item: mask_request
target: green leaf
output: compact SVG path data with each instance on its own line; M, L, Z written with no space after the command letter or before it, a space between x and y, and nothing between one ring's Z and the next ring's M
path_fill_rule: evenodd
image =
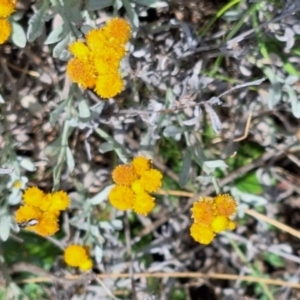
M29 20L28 22L29 24L27 34L27 38L29 42L32 42L42 34L44 26L45 21L47 17L47 11L49 7L49 3L47 0L43 0L41 5L34 14Z
M264 251L263 256L264 260L271 264L274 267L284 267L285 264L283 258L273 253L265 252Z
M250 172L242 177L238 180L236 186L240 191L253 194L261 194L263 191L262 185L261 184L257 177L255 172Z
M93 11L105 8L113 5L114 1L115 0L88 0L87 4L86 5L86 10L91 11Z
M63 39L54 47L53 52L53 57L56 58L60 58L62 60L67 60L69 56L69 55L68 51L66 49L70 41L70 34L66 34L68 35Z
M203 164L203 169L207 174L211 174L218 168L219 168L223 169L228 167L226 163L222 160L215 160L211 161L205 161Z
M282 94L282 84L278 82L270 85L269 89L268 98L268 105L269 109L273 109L279 102L281 100Z
M132 2L138 3L138 4L154 8L158 8L167 7L168 5L166 1L152 0L135 0Z
M285 86L286 89L288 93L289 97L289 102L290 100L293 115L297 118L300 118L300 102L295 91L289 86Z
M10 216L6 215L2 215L0 218L0 238L2 241L6 241L8 239L10 231L10 225L11 221Z
M105 142L103 144L102 142L99 148L99 152L101 153L104 153L109 152L114 150L114 145L113 143Z
M191 157L191 153L190 155L189 151L186 151L183 159L183 163L181 171L179 177L179 185L182 187L184 187L187 183L189 179L189 174L191 166L191 161L192 163Z
M110 185L106 187L92 198L88 199L87 202L91 205L97 205L101 203L108 198L108 196L110 192L115 185Z
M11 22L12 28L12 32L11 39L13 43L17 46L21 48L24 48L26 44L27 40L26 38L26 34L23 28L19 23L13 21Z
M56 109L52 112L51 111L50 117L50 121L51 125L54 125L58 120L61 114L64 110L67 105L68 101L69 100L63 100Z
M66 37L65 31L65 27L63 23L62 25L61 25L57 27L52 31L50 33L44 43L46 45L56 43L60 41L65 37Z
M80 1L76 0L64 0L63 2L63 6L60 6L59 8L59 12L63 19L67 18L68 19L64 21L69 21L65 24L75 23L79 23L83 22L83 17L82 19L80 7L81 5Z
M129 20L130 20L132 24L135 29L138 29L139 25L139 20L137 15L135 11L132 7L130 2L127 0L122 0L124 6L128 14Z
M179 134L183 133L184 129L174 125L169 125L171 126L168 126L164 129L163 134L166 137L172 137L174 138Z
M91 115L91 113L89 108L85 100L85 99L82 98L79 102L78 107L79 113L79 117L84 119L88 119Z
M75 163L73 155L70 148L68 146L66 149L66 153L67 165L70 172L73 172L75 165Z
M26 170L31 171L31 172L36 171L36 167L33 163L29 158L20 158L20 166Z

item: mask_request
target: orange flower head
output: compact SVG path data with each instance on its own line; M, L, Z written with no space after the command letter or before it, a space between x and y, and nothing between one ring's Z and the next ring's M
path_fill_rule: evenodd
M229 223L230 220L227 217L223 216L216 216L212 222L211 226L212 228L215 233L220 233L220 232L225 230L228 229Z
M219 194L221 195L217 195L214 199L215 207L216 214L219 215L228 217L232 215L236 212L237 206L237 204L233 197L228 194Z
M67 247L64 252L64 258L65 262L70 266L75 267L83 266L81 267L87 267L89 259L89 255L86 248L80 245L75 244Z
M14 0L1 0L0 3L0 18L6 18L10 16L15 10L16 5L16 1ZM1 30L2 32L2 26L0 26Z
M94 62L95 68L98 74L102 75L105 74L114 73L112 74L118 73L118 70L120 65L120 61L109 57L104 57L100 55L95 55L94 58Z
M135 213L141 214L146 216L154 207L155 205L155 199L145 192L143 193L136 194L135 200L133 205L133 209Z
M133 166L126 164L122 165L119 165L113 170L112 175L113 180L116 184L121 185L125 185L129 186L137 179L137 175Z
M212 230L212 229L201 224L193 223L190 229L190 234L193 239L198 242L205 245L210 244L213 240L215 236L215 234Z
M33 231L42 236L50 236L56 233L59 229L58 219L56 214L54 214L46 212L46 213L43 214L42 217L37 224L33 226L27 227L27 229Z
M213 200L209 198L204 198L200 197L198 201L194 203L192 209L191 208L192 213L192 217L194 220L194 222L200 224L210 226L215 216L214 213L213 204Z
M112 41L116 43L124 44L129 40L131 33L131 29L130 25L125 19L119 18L114 18L110 20L109 20L104 28L104 30L107 34L108 38Z
M69 45L69 50L74 56L83 60L88 60L89 58L90 53L90 49L88 48L86 44L81 41L76 41Z
M142 173L149 170L151 166L150 161L150 160L146 158L141 156L138 156L133 159L132 164L135 170L138 175L142 175Z
M123 88L123 82L120 74L118 73L112 74L114 73L110 73L110 74L99 75L96 82L95 91L99 96L105 99L111 98L115 96L121 92Z
M70 203L70 200L66 192L62 191L56 191L58 192L54 192L51 196L52 203L51 204L49 211L59 211L66 210Z
M155 169L149 169L151 170L144 171L141 175L140 181L142 186L146 191L151 193L156 191L161 187L162 183L162 177L163 177L161 172Z
M26 190L23 195L23 200L26 205L28 205L36 207L40 207L41 204L45 195L44 192L37 187L31 187L27 189Z
M111 205L120 210L124 210L131 209L134 203L135 195L131 188L127 186L121 185L117 185L111 190L109 195L108 197L111 204Z
M17 223L27 222L30 220L34 219L38 221L42 218L42 213L38 208L31 206L29 206L25 204L25 205L19 207L15 214L15 219Z
M79 84L80 85L85 89L89 88L93 88L95 86L96 82L95 70L92 64L91 64L87 61L77 58L73 58L68 62L67 67L67 73L72 81Z

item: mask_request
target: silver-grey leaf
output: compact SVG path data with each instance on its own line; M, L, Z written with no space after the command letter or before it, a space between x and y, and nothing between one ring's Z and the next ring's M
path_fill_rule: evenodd
M47 11L49 7L49 1L45 0L41 1L41 5L34 14L29 20L28 22L29 24L27 34L27 38L29 42L32 42L42 34L44 26L45 21L47 17Z
M214 131L218 134L219 134L222 129L222 124L217 114L211 106L206 103L204 106L206 111L210 117L211 123Z

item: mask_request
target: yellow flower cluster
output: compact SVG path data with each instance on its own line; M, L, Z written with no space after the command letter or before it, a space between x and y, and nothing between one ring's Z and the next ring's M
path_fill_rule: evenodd
M29 230L33 231L42 236L47 236L52 235L59 230L59 219L58 219L60 212L64 210L69 206L70 200L67 194L63 191L59 191L52 193L48 193L46 194L37 187L31 187L26 190L23 195L23 200L24 204L16 211L15 218L16 221L21 228L25 228Z
M7 41L11 34L12 29L10 24L8 20L8 18L15 10L17 1L15 0L0 0L0 44L2 44Z
M123 83L119 69L121 59L125 56L125 43L130 39L131 29L129 24L126 20L119 18L112 18L103 28L93 29L86 34L86 43L78 40L73 43L69 46L69 50L75 57L68 62L67 69L67 73L72 81L77 83L85 89L90 88L94 88L95 92L101 97L105 99L113 97L119 93L120 93L123 88Z
M83 271L87 271L91 269L93 264L91 259L89 257L89 247L87 246L83 246L75 244L69 246L65 249L64 256L65 263L73 267L78 267Z
M116 185L111 191L109 195L109 200L112 205L118 209L121 210L133 209L136 213L146 215L155 207L155 198L148 194L156 191L161 187L162 181L162 175L160 171L152 168L149 160L141 156L137 156L130 164L119 165L113 170L112 177Z
M190 229L190 233L193 238L198 242L202 244L208 244L212 242L216 234L222 231L227 230L231 230L235 229L236 225L230 218L236 211L237 205L235 200L228 194L221 194L213 198L206 197L202 198L202 197L196 202L193 204L192 211L192 217L194 220L194 222Z

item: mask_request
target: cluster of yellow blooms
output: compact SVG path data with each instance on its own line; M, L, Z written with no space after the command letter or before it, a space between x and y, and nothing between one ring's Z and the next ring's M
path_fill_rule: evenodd
M24 204L17 210L15 215L15 219L19 226L27 229L33 231L42 236L47 236L52 235L59 230L59 219L58 219L60 212L64 210L69 206L70 200L67 194L63 191L58 191L53 193L49 193L45 194L43 191L36 187L30 187L24 192L23 196L23 200Z
M0 44L2 44L7 41L11 34L12 29L9 21L8 18L15 10L17 1L15 0L0 0Z
M125 45L130 38L131 30L129 23L125 20L120 18L112 18L103 28L93 29L86 34L86 43L80 41L76 41L69 46L69 50L75 57L68 62L67 69L67 73L72 81L77 83L85 89L89 88L93 88L98 95L103 98L110 98L120 93L123 88L123 83L119 69L121 59L125 56Z
M150 196L149 193L155 192L161 187L162 181L162 176L161 172L151 167L151 161L141 156L137 156L130 164L119 165L113 170L112 177L116 185L110 192L109 197L108 197L111 204L117 209L122 210L132 209L137 213L147 215L152 210L155 205L155 198Z
M231 230L235 229L236 225L230 218L236 211L237 205L235 200L228 194L221 194L213 198L206 197L202 198L202 197L196 202L193 204L192 211L192 217L194 220L194 222L190 229L190 233L193 238L198 242L202 244L208 244L212 242L216 234L222 231L227 230Z
M65 250L64 255L64 259L66 263L70 266L75 267L77 267L83 271L86 271L91 269L93 264L91 259L89 257L89 247L87 246L83 246L76 244L75 244L68 246Z

